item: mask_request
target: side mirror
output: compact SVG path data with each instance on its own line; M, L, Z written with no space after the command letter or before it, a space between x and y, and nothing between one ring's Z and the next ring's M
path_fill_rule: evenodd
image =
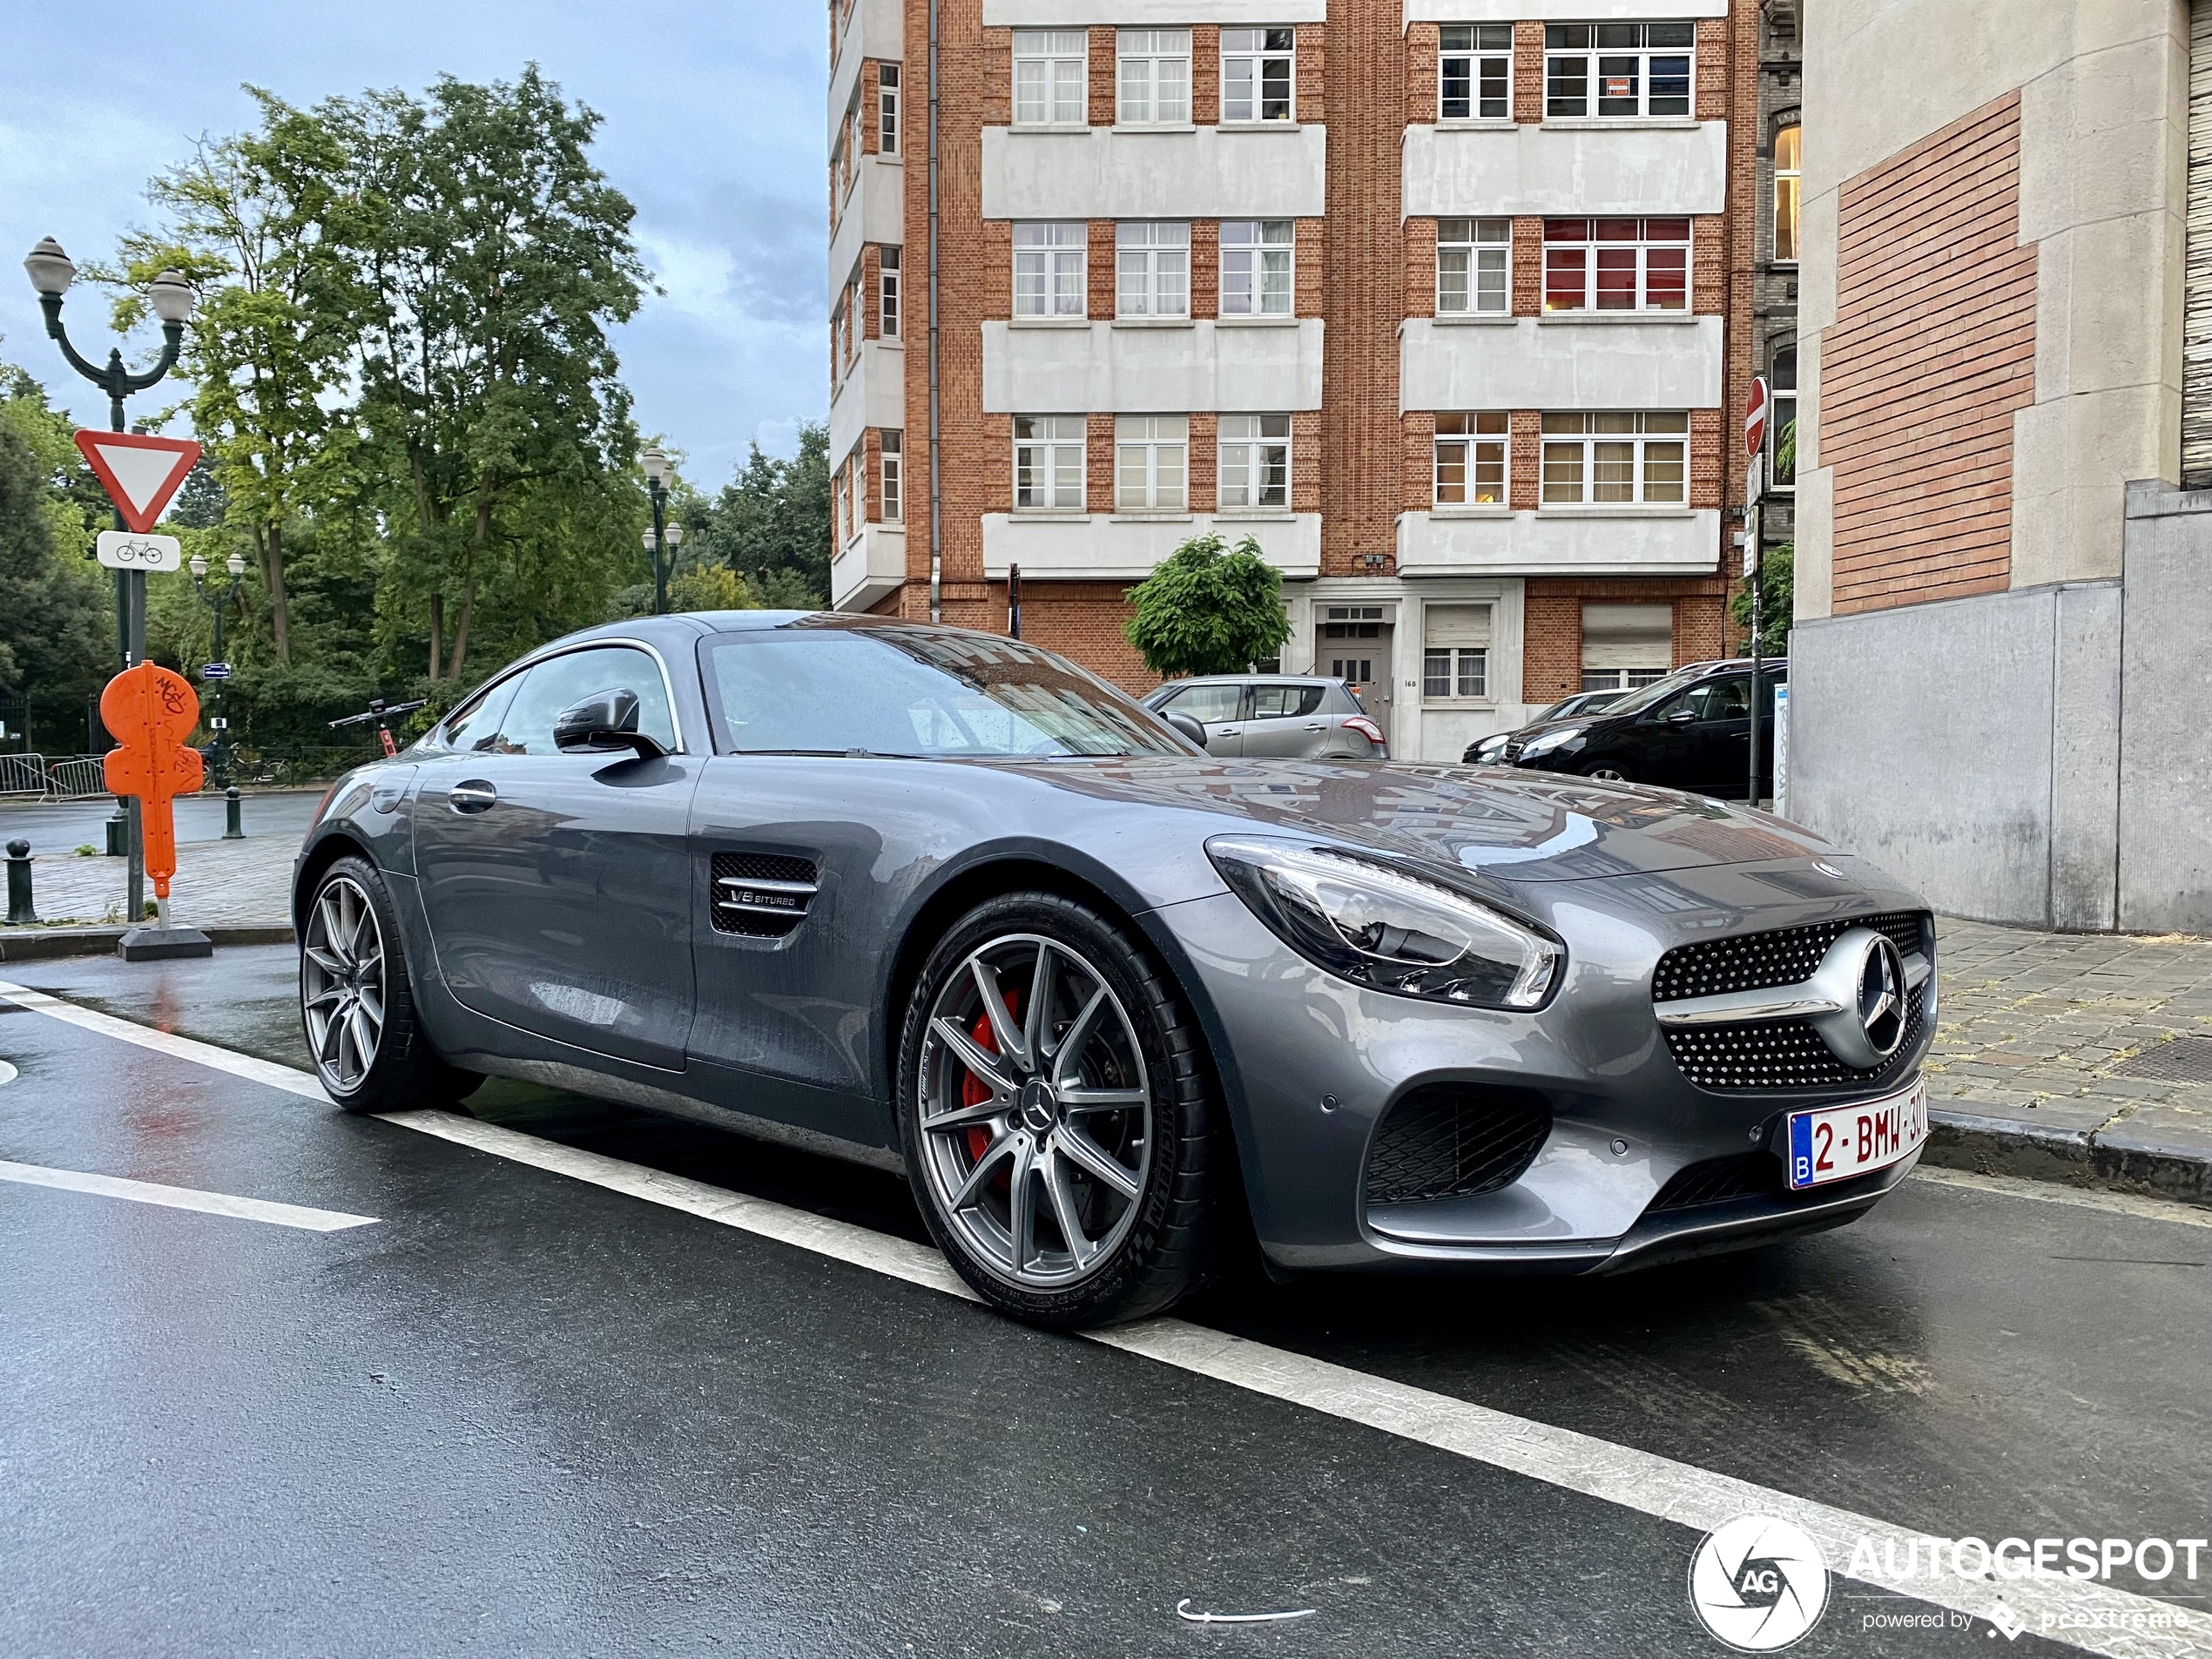
M1694 722L1697 717L1695 710L1686 709L1679 709L1665 716L1667 724L1685 724Z
M661 744L638 729L639 699L635 691L625 688L599 693L564 710L554 725L555 748L563 753L597 754L630 749L638 759L658 759L667 752Z
M1190 715L1177 711L1162 711L1159 718L1201 750L1206 749L1207 735L1204 724Z

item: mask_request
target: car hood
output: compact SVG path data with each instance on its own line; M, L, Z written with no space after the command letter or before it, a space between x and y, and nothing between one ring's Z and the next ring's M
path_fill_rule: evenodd
M1799 858L1835 851L1817 837L1766 814L1680 792L1496 768L1379 763L1209 761L1195 758L1022 763L1017 769L1073 793L1204 813L1217 820L1205 833L1230 833L1239 827L1361 845L1391 856L1461 868L1511 882L1569 880Z

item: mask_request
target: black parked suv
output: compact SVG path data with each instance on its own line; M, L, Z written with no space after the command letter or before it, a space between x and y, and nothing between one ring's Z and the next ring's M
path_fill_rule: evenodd
M1630 693L1598 712L1541 723L1513 733L1494 764L1677 788L1737 799L1749 792L1752 663L1747 658L1690 665ZM1760 722L1761 777L1772 778L1772 691L1787 681L1787 662L1770 659L1759 667L1766 713Z

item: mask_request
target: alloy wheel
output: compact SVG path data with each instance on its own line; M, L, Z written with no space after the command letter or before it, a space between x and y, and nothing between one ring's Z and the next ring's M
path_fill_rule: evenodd
M924 1034L919 1069L918 1142L924 1177L941 1212L975 1258L1001 1277L1031 1291L1064 1287L1103 1265L1133 1225L1150 1167L1153 1128L1151 1093L1135 1025L1098 968L1064 942L1024 933L1001 936L971 951L936 995Z
M312 1054L326 1084L335 1093L349 1094L359 1089L375 1061L386 1017L384 945L374 908L365 890L349 877L331 880L317 896L312 910L301 967L302 1007Z

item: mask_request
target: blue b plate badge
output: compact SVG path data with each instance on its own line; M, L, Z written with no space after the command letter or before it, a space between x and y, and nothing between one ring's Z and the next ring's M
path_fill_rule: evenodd
M1880 1099L1846 1106L1792 1114L1789 1120L1788 1181L1793 1190L1851 1178L1892 1164L1919 1150L1927 1136L1927 1109L1924 1082L1917 1080L1910 1088Z

